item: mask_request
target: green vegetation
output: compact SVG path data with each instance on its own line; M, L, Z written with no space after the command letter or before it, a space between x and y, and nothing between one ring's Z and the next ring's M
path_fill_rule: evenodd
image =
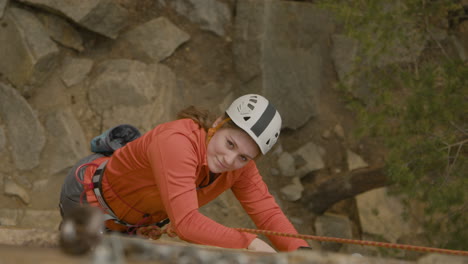
M397 192L407 197L408 210L412 210L410 201L423 201L425 214L420 220L425 225L430 245L453 249L468 250L468 75L468 67L460 59L448 36L440 36L442 32L454 33L463 16L467 16L459 2L451 0L404 0L393 2L374 0L345 1L323 0L318 2L325 8L334 12L341 21L347 35L359 42L359 50L354 62L355 67L341 83L341 88L350 95L349 101L361 121L360 136L372 136L378 138L387 149L386 166L387 175L394 185ZM359 96L359 91L365 89L367 96Z

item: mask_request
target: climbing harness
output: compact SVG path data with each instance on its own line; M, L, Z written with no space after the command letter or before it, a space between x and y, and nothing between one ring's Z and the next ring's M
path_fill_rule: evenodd
M116 223L127 227L127 234L134 234L139 227L153 225L160 227L165 225L169 222L168 218L156 223L149 224L147 223L150 219L150 215L137 209L133 206L129 204L114 191L110 185L109 186L110 191L122 202L131 209L136 211L142 215L142 219L137 223L133 225L126 222L118 218L104 199L103 195L102 184L104 173L108 160L107 160L100 164L101 165L91 162L80 165L76 170L75 175L76 180L84 186L83 191L80 196L80 205L83 205L83 198L87 191L92 190L95 195L104 215L104 221L112 220ZM123 124L114 127L108 130L91 140L90 145L92 152L106 156L111 156L113 152L141 136L141 134L138 129L133 126L127 124ZM98 167L93 175L91 183L86 183L78 176L81 169L88 166Z
M115 214L106 202L102 194L102 182L103 176L108 160L107 160L102 163L99 166L96 170L92 178L92 189L99 203L105 211L104 216L104 220L114 220L114 222L124 225L128 226L130 225L120 220Z
M142 214L143 216L141 220L137 223L133 225L126 222L118 218L106 202L102 194L102 184L104 172L108 161L107 160L99 165L92 162L83 164L78 167L75 172L75 176L76 180L84 186L84 189L80 196L80 205L83 205L83 200L85 193L89 190L93 190L98 202L101 206L103 210L104 217L104 221L112 220L116 223L127 227L127 234L134 234L139 227L150 226L161 227L169 223L169 217L159 222L151 224L146 223L149 219L150 215L139 210L135 208L129 204L124 200L116 193L114 191L110 185L110 190L126 205L130 208ZM92 182L88 184L79 178L79 171L83 168L88 166L92 166L97 167L96 171L92 177Z

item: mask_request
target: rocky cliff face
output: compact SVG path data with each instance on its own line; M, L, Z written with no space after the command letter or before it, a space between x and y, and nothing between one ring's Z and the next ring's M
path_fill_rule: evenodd
M61 1L51 0L0 0L0 187L0 225L56 229L60 220L57 206L60 188L67 170L78 160L89 153L89 140L109 128L122 123L132 124L144 132L161 123L171 120L179 109L192 104L220 113L233 98L244 93L260 93L272 100L284 117L284 130L280 143L273 154L259 161L259 166L274 195L300 232L362 239L362 233L372 236L384 236L387 241L395 242L403 235L401 230L415 230L414 224L382 215L378 219L370 212L359 215L353 208L362 200L367 209L388 206L390 216L397 205L369 204L373 198L348 199L321 217L307 211L305 204L314 203L303 198L313 185L340 173L373 166L382 162L380 149L366 140L353 138L348 132L354 127L353 114L347 111L333 87L334 83L352 70L351 63L360 45L338 33L336 22L329 14L310 3L265 0L170 0L148 1L112 0ZM231 194L227 193L202 210L216 220L231 226L253 227ZM378 256L378 251L325 244L327 250L350 252L359 251ZM398 231L360 226L359 222L370 225L387 218ZM396 63L406 52L400 52L387 63ZM387 197L384 188L374 195ZM369 97L365 92L356 96ZM414 49L425 43L417 42Z

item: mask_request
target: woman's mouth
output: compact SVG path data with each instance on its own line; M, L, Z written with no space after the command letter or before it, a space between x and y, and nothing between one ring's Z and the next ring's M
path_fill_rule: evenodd
M224 164L218 159L217 158L219 168L223 170L227 170L229 168Z

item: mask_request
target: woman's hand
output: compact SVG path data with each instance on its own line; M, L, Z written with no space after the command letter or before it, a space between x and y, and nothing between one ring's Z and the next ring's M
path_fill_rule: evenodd
M276 250L272 248L272 247L262 240L257 238L255 238L250 244L247 249L255 251L264 252L276 253Z

